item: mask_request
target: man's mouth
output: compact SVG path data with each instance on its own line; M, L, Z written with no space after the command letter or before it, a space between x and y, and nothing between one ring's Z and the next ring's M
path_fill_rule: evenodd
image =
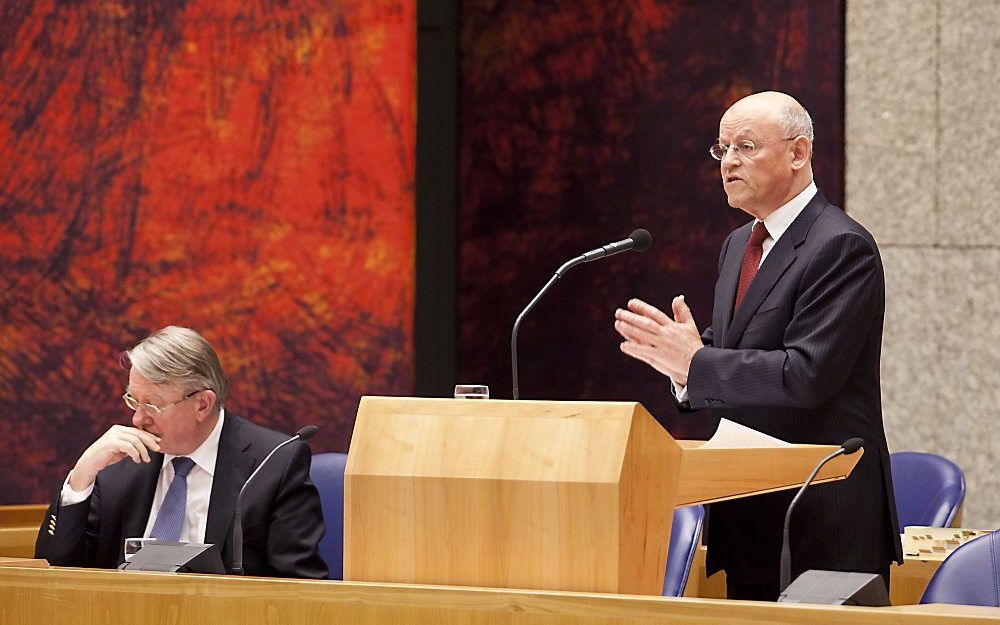
M724 178L724 182L727 184L742 180L743 179L738 176L734 175L729 175Z

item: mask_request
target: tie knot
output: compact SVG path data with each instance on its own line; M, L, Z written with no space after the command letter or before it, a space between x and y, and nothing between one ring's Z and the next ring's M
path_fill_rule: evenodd
M759 221L754 224L750 237L748 245L760 247L765 239L770 235L762 221Z
M193 468L195 464L191 458L187 457L177 457L172 460L172 464L174 468L175 475L184 478L186 478L189 473Z

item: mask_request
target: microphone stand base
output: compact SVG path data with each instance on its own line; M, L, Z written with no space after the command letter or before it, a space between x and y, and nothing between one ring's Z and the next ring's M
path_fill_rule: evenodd
M890 602L884 580L880 574L816 570L808 570L798 577L781 593L778 602L787 603L882 607L889 606Z

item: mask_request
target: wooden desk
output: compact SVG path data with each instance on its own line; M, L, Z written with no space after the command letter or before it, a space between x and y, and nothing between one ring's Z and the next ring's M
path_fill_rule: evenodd
M953 606L909 606L884 609L793 605L721 600L404 585L249 578L53 568L0 567L0 623L7 625L34 625L38 623L125 625L163 623L315 624L320 623L448 625L452 624L515 625L628 625L717 623L784 624L888 624L905 625L996 624L1000 618L1000 609Z
M0 507L0 557L6 557L29 558L33 556L35 539L47 507L46 505L9 505Z
M914 558L905 558L903 567L893 564L890 570L890 600L894 606L918 604L931 578L940 564L940 561L927 561ZM696 552L688 582L684 593L684 597L713 598L723 599L726 595L726 577L724 572L719 572L710 577L706 577L705 559L707 550L702 546Z
M35 539L47 505L22 505L18 506L0 506L0 557L25 558L33 557ZM904 567L892 566L891 575L890 599L894 605L910 605L918 603L927 585L940 563L907 558ZM724 599L726 590L725 574L721 572L709 578L705 576L705 548L701 546L695 556L684 597Z

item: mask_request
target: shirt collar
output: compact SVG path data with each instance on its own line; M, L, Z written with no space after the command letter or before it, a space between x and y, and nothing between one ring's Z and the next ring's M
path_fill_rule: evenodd
M817 193L817 187L813 181L797 195L766 217L763 222L771 239L776 242Z
M218 447L225 416L224 409L220 409L219 417L213 429L205 441L190 454L184 456L192 459L194 463L214 477L214 473L218 452ZM163 466L166 466L177 456L170 454L164 454Z

